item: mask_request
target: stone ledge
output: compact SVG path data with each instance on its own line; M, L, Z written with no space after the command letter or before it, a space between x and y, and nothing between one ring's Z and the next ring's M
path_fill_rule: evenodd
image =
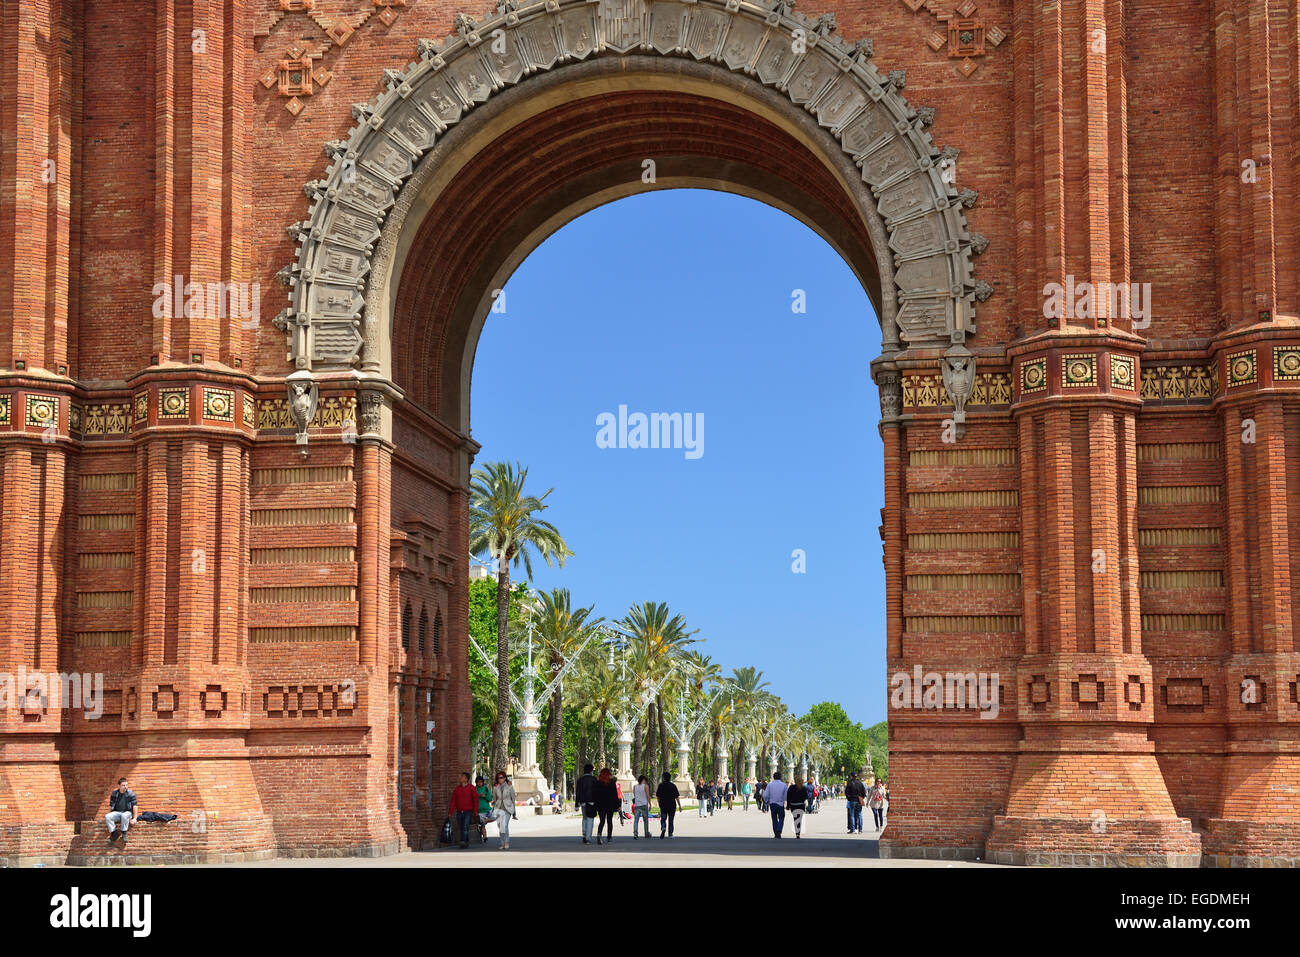
M983 847L954 847L909 845L905 846L894 845L880 841L879 846L879 856L883 859L957 860L978 861L984 857Z

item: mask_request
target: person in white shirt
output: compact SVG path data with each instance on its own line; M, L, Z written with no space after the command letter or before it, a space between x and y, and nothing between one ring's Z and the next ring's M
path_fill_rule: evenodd
M764 792L765 803L770 807L774 837L781 838L785 815L785 803L788 787L782 779L780 772L774 772L771 781L767 786Z
M650 827L649 816L650 794L648 786L648 778L644 775L640 775L633 789L633 802L634 840L638 839L638 823L644 820L646 838L650 838Z

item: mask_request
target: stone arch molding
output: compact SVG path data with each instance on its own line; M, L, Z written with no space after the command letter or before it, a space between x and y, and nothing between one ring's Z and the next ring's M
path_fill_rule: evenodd
M988 240L968 231L963 210L975 204L977 193L944 182L945 161L956 156L954 147L936 148L928 131L935 110L910 106L901 94L906 78L901 70L882 75L872 63L871 39L849 44L835 33L834 13L813 19L795 12L791 0L544 0L526 4L505 0L481 22L458 13L453 34L443 41L419 40L417 61L400 70L384 70L385 91L370 103L353 105L354 126L347 138L325 144L332 161L324 178L305 184L304 191L313 201L308 219L288 228L300 245L296 262L279 271L291 303L274 320L287 337L294 378L355 369L383 377L374 349L379 317L365 315L373 256L399 191L440 135L499 91L562 65L602 55L654 54L706 60L756 79L809 112L860 170L888 236L889 257L880 256L894 289L881 318L886 353L910 346L950 346L949 352L969 355L962 344L975 333L975 308L993 289L973 277L972 256L982 252Z

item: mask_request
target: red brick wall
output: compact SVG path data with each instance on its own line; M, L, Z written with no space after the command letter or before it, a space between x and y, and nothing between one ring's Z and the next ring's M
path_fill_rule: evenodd
M0 669L102 672L107 696L102 720L33 704L0 712L0 859L97 860L84 822L102 813L111 781L126 773L149 806L209 817L146 855L167 858L384 852L429 843L468 747L465 487L475 447L457 410L463 312L480 293L478 271L510 241L511 210L581 190L586 168L629 162L652 141L694 162L741 161L798 195L848 247L867 240L831 174L776 124L672 91L566 103L480 154L423 225L398 289L393 375L402 389L386 439L359 437L356 382L326 383L305 459L284 404L285 337L269 320L285 304L276 274L297 251L285 228L309 211L303 186L327 167L321 146L352 128L351 106L380 92L383 70L408 65L420 38L446 36L457 10L482 15L488 2L317 0L307 14L274 0L209 5L43 0L4 7L0 34L0 395L10 403L0 418ZM981 384L959 436L931 349L889 357L904 384L902 417L883 426L886 674L956 670L999 675L999 716L957 708L891 710L893 816L884 851L1068 862L1224 863L1297 856L1300 810L1275 798L1297 785L1297 629L1300 425L1291 360L1300 296L1295 270L1300 82L1293 9L1238 0L1193 4L1169 0L981 0L961 5L987 31L984 54L949 56L945 20L957 2L827 0L843 36L872 36L878 68L907 70L907 101L936 107L934 143L959 147L958 184L980 192L966 222L990 241L975 270L993 289L972 342ZM1045 317L1043 288L1068 278L1151 284L1151 325ZM252 319L154 314L155 282L256 282L261 313ZM310 58L312 93L281 94L281 60ZM510 159L547 151L554 163L540 171ZM402 647L402 614L412 607L411 647ZM436 722L431 773L425 721Z

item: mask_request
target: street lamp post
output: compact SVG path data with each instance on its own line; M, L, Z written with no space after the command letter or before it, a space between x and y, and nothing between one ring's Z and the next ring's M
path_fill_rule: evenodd
M528 634L528 658L522 673L523 691L518 727L520 735L520 761L513 781L517 797L524 802L533 797L539 805L545 802L549 793L549 786L537 763L537 740L540 723L536 701L534 684L536 673L533 662L534 606L530 600L527 604L529 617Z

